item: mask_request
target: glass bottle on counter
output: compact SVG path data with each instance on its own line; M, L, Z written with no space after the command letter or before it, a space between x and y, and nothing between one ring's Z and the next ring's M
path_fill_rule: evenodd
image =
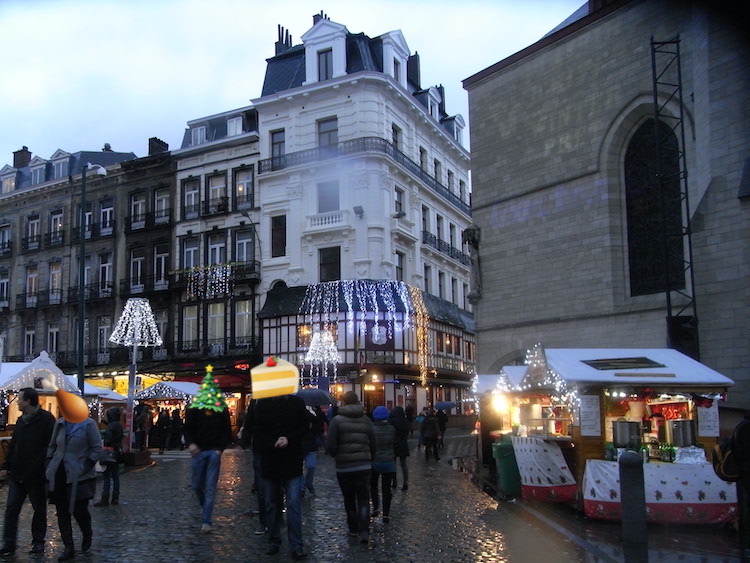
M650 455L649 447L647 444L643 444L640 449L640 451L643 461L643 463L649 463L649 459Z

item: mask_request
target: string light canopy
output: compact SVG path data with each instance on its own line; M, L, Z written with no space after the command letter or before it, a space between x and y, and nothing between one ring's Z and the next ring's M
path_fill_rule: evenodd
M122 345L151 346L161 346L163 342L158 330L152 310L148 299L142 298L129 298L126 303L124 310L114 330L109 339L110 342Z
M385 339L394 339L394 333L414 328L416 332L417 356L421 384L426 387L428 379L427 361L429 316L420 290L399 281L387 280L339 280L309 285L298 313L304 315L306 324L320 323L322 327L337 325L341 312L349 332L353 333L356 327L363 339L368 333L368 321L372 322L370 330L380 338L384 328ZM324 341L324 329L314 335L305 362L318 362L310 365L326 365L326 360L335 365L338 360L335 338L332 330L333 345ZM318 342L313 342L319 333Z

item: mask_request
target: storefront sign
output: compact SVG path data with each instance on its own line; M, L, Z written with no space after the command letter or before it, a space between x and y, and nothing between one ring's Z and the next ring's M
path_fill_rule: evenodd
M580 398L580 413L579 422L581 429L581 436L585 436L596 437L601 436L601 423L600 400L599 395L582 395Z

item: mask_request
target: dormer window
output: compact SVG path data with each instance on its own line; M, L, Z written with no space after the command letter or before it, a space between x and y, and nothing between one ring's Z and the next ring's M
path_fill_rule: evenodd
M15 173L13 176L9 176L2 178L2 193L9 193L15 190L16 180Z
M206 142L206 126L199 126L201 127L196 127L191 130L191 145L197 145L202 144Z
M396 81L396 82L401 83L401 65L399 61L399 60L394 58L393 63L393 76Z
M31 174L32 179L31 182L33 184L39 184L43 183L46 179L45 174L45 168L43 167L32 169Z
M330 79L333 77L333 49L327 49L317 52L318 64L318 81L322 81Z
M227 136L230 137L236 136L242 134L242 117L235 117L227 119Z
M53 166L54 170L54 179L62 179L68 175L68 161L67 160L55 162Z

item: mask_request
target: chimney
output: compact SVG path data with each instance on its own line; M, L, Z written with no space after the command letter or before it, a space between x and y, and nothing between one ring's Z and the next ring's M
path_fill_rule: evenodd
M169 144L156 137L153 137L148 140L148 155L152 156L156 154L164 153L169 151Z
M321 10L322 11L318 14L313 15L313 25L317 24L319 21L324 19L327 20L330 18Z
M29 151L27 146L23 146L22 149L13 152L14 157L13 160L13 165L16 169L28 166L30 162L31 158L31 152Z
M436 87L439 92L441 100L439 104L439 113L438 118L440 119L442 115L444 115L447 113L445 109L445 93L444 88L442 84L441 84Z
M420 66L420 61L419 56L417 51L415 54L410 56L407 61L407 80L412 83L416 85L417 90L421 89Z
M105 143L102 149L103 152L112 152L112 149L110 143Z
M278 39L275 45L275 55L278 55L286 51L291 48L292 44L292 38L289 33L289 31L284 29L281 25L277 25L278 35Z

